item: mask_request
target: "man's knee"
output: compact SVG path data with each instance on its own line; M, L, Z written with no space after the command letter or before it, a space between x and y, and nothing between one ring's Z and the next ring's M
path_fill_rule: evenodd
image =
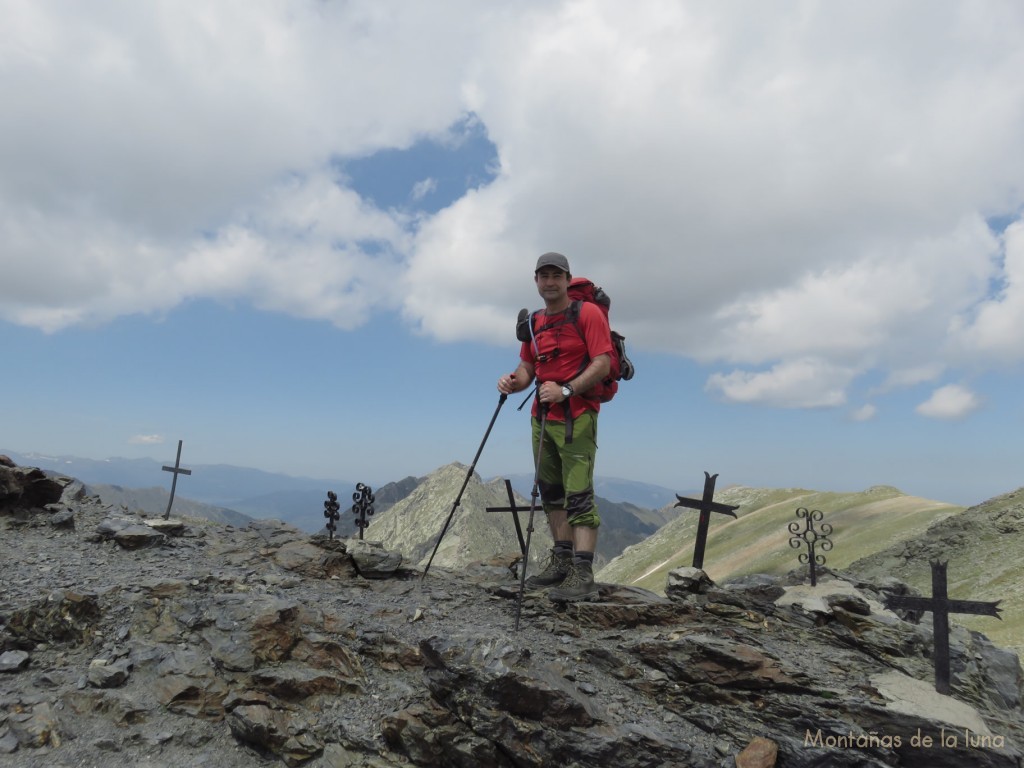
M540 496L543 506L546 511L565 508L566 504L565 493L565 487L560 483L550 483L539 479L538 485Z
M581 492L569 494L566 506L567 518L570 525L597 528L600 524L600 520L595 503L593 490L589 489Z

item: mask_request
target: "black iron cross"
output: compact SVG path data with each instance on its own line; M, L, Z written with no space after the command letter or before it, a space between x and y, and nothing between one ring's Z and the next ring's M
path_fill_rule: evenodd
M191 469L180 469L180 462L182 447L182 440L179 440L178 443L176 461L173 467L163 465L162 470L172 472L173 474L172 484L167 509L164 515L164 519L169 519L175 493L177 479L179 474L187 475L191 475Z
M788 531L794 535L789 538L789 543L792 548L797 549L806 544L807 552L799 554L798 561L809 565L811 585L816 587L816 566L823 566L826 560L824 556L815 551L819 548L823 551L830 551L833 545L829 537L834 529L827 523L822 523L820 530L815 529L814 523L823 521L823 513L819 510L811 510L801 507L796 510L797 517L805 518L805 524L802 530L798 520L788 524Z
M340 518L340 505L338 502L336 493L332 491L328 491L328 498L324 503L324 517L329 518L326 527L329 532L329 538L333 540L337 525L337 522Z
M932 598L888 595L885 600L886 607L892 609L897 608L932 612L934 643L935 683L936 691L941 694L948 694L950 689L949 624L949 614L954 613L993 616L1001 620L999 601L991 602L960 600L949 600L947 593L947 562L931 561L932 581Z
M355 525L359 528L359 539L362 541L364 529L370 524L366 517L374 515L374 507L375 497L370 486L358 482L356 486L357 491L352 496L354 503L351 511L356 515Z
M510 506L504 507L487 507L485 512L511 512L521 550L525 557L526 551L526 544L524 539L520 522L518 516L518 512L523 511L529 511L529 507L524 507L520 508L516 504L510 480L506 479L504 481Z
M692 564L694 568L702 568L706 544L711 511L729 515L737 519L734 511L739 507L712 501L716 480L719 474L711 475L705 470L705 483L703 497L700 501L682 497L677 494L678 502L674 505L696 509L700 511Z

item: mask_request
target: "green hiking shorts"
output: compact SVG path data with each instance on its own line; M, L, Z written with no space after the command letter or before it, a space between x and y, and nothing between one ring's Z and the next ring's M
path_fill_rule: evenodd
M545 421L544 442L539 471L538 483L542 504L546 513L565 508L569 525L597 528L601 524L594 498L593 482L594 466L597 448L597 413L587 410L573 421L572 443L565 443L565 423L560 421ZM532 424L534 459L536 463L540 434L540 420L534 417Z

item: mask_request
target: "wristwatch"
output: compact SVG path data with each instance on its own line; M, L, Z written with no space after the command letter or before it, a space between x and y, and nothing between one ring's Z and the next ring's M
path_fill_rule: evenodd
M564 399L565 397L566 399L570 397L574 394L574 390L570 383L566 383L562 385L561 391Z

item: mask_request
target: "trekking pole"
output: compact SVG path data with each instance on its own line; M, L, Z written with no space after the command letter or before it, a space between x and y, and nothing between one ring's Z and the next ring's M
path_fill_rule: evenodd
M534 529L533 523L539 492L539 476L545 436L545 427L548 410L547 404L542 404L539 434L539 440L535 465L535 473L533 485L531 492L531 504L522 568L520 574L520 584L515 616L514 631L518 633L522 603L523 602L531 536Z
M463 494L475 470L476 465L502 406L507 398L507 394L500 393L498 404L492 416L489 424L481 442L461 488L454 502L451 510L435 545L434 549L421 577L421 585L425 578L434 557L460 503Z

